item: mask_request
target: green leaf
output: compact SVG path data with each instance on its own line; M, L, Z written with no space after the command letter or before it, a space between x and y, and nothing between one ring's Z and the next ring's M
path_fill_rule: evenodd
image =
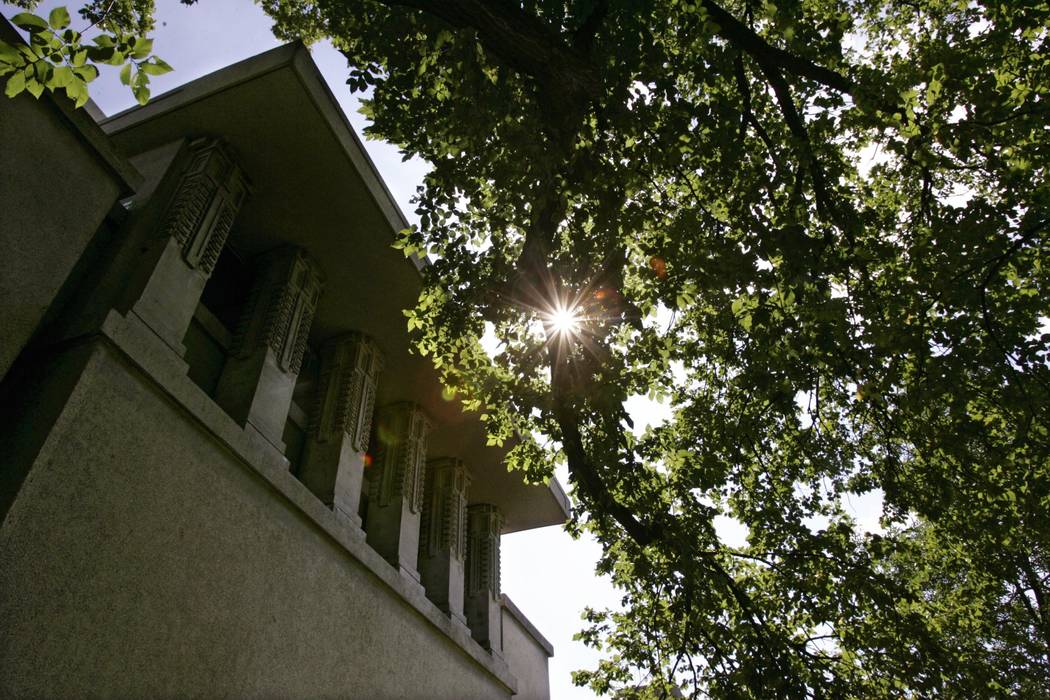
M39 61L33 64L35 79L42 85L46 85L53 75L53 67L47 61Z
M85 49L85 62L90 61L101 63L111 63L118 54L114 46L106 47L90 46ZM124 63L123 59L121 59L120 63Z
M66 28L70 23L71 19L69 13L65 7L61 6L53 9L49 14L48 23L53 30L60 30Z
M136 59L145 59L151 53L153 45L153 40L145 37L141 37L135 40L133 47L131 51L131 56Z
M34 79L31 79L26 81L25 87L26 91L33 95L34 98L39 98L45 88L44 84Z
M0 40L0 63L5 63L13 65L20 65L24 62L22 57L15 47Z
M91 82L99 76L98 69L91 65L85 65L85 66L73 68L73 71L78 77L86 83Z
M127 86L131 86L132 64L127 62L120 70L119 76L121 83Z
M86 83L78 78L74 77L72 81L65 87L66 94L72 100L77 108L81 107L87 102L89 95Z
M164 74L173 71L170 66L159 59L154 58L151 62L147 62L140 64L139 69L147 74L155 76Z
M17 26L31 33L42 31L48 29L48 23L43 18L31 13L20 13L11 18L11 22Z
M67 86L75 79L74 74L71 68L67 66L59 66L54 69L54 73L51 81L50 86L54 88L62 88Z
M133 88L133 94L140 105L144 105L148 102L150 95L150 90L144 86L140 85Z
M5 91L5 95L8 97L13 97L20 93L24 90L26 82L24 73L21 71L16 71L7 81Z

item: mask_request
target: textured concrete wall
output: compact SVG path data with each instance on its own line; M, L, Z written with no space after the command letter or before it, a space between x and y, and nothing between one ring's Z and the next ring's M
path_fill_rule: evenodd
M37 100L25 93L14 99L0 99L0 379L37 329L42 319L117 197L121 187L116 178L59 109L47 97Z
M509 698L509 691L386 586L304 514L218 442L111 345L101 341L90 351L90 359L0 529L0 697L229 697Z
M549 700L550 694L547 652L509 610L505 606L502 610L503 654L512 673L518 680L518 692L514 696L514 700Z

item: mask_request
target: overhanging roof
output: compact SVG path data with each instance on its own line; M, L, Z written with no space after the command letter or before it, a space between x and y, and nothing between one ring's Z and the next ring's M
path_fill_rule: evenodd
M419 259L408 259L390 247L396 232L408 225L305 47L291 43L230 66L154 98L146 105L119 114L102 122L103 128L126 154L139 154L180 138L207 135L221 136L233 148L253 184L254 193L240 213L230 242L249 256L287 242L305 248L322 266L327 281L310 336L315 347L327 338L355 329L373 336L386 355L386 367L380 379L378 404L414 400L435 420L429 455L459 457L465 461L474 476L469 501L498 504L506 517L505 533L565 522L570 506L557 480L546 486L524 484L519 473L509 473L503 464L506 449L486 446L485 428L476 415L462 412L458 401L444 401L438 377L428 359L409 353L409 338L403 310L414 306L421 286Z

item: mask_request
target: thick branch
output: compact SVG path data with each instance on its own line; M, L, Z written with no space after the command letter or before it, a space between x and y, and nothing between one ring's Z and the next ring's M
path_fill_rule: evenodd
M1020 562L1022 570L1035 598L1038 609L1034 610L1022 590L1021 597L1031 616L1039 629L1045 643L1050 645L1050 621L1047 617L1047 610L1044 592L1043 581L1036 573L1027 557L1023 557Z
M846 76L824 67L772 45L734 17L719 5L711 0L703 0L702 4L712 19L719 26L718 34L738 48L748 53L760 62L776 66L797 76L813 80L839 92L853 95L857 89L857 85Z
M609 12L609 4L607 0L599 0L586 18L574 34L573 41L574 46L582 50L588 50L592 44L594 38Z
M698 552L690 541L676 525L674 519L666 519L657 514L653 520L644 522L610 493L598 471L588 458L579 429L579 418L571 406L566 393L566 365L559 361L552 349L551 354L552 388L556 418L562 433L562 446L567 458L570 474L592 503L592 512L607 514L620 524L635 543L642 548L661 540L672 550L688 556L696 554L716 580L720 580L737 604L758 637L764 641L770 651L782 646L772 635L748 594L713 554ZM676 569L686 577L687 585L696 585L701 582L692 580L688 569L678 565ZM776 666L781 667L782 659L774 652L773 659Z
M571 474L589 498L598 506L597 511L607 513L626 530L628 534L640 547L644 547L659 539L664 534L650 524L642 523L630 509L626 507L609 494L600 476L588 460L579 429L577 417L568 405L561 388L553 387L556 417L562 433L562 441ZM552 371L556 376L552 377L557 384L565 381L561 376L565 370L552 358Z
M414 8L439 18L456 27L469 27L476 30L480 41L487 51L509 66L536 79L543 88L586 102L599 97L602 88L599 72L585 54L568 44L559 32L541 19L528 13L511 3L486 2L481 0L384 0L385 4Z
M798 111L791 93L790 86L777 66L760 58L759 65L773 89L782 113L792 134L798 142L812 179L818 211L826 215L832 212L823 171L813 152L807 128Z
M498 3L479 0L381 0L384 4L418 9L441 19L456 27L470 27L476 30L483 46L492 54L511 67L534 78L549 89L589 101L600 96L602 88L600 72L585 51L607 17L607 2L599 2L577 31L571 43L556 28L512 3ZM838 92L855 95L858 85L846 76L772 45L712 0L703 0L703 6L719 28L718 35L757 60L777 67L799 77L810 79Z
M750 124L764 144L768 154L776 167L775 175L779 179L786 170L777 153L768 132L758 120L753 112L751 92L748 86L741 55L738 51L734 63L734 72L738 88L741 94L742 101L741 114L741 139L745 136L747 125ZM767 190L771 201L775 200L772 182L767 178L766 182Z

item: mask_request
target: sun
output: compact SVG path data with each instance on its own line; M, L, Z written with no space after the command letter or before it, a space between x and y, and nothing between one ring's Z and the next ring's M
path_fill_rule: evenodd
M576 309L572 307L565 307L559 306L552 312L546 314L546 322L550 330L554 333L560 335L570 335L579 331L581 319Z

